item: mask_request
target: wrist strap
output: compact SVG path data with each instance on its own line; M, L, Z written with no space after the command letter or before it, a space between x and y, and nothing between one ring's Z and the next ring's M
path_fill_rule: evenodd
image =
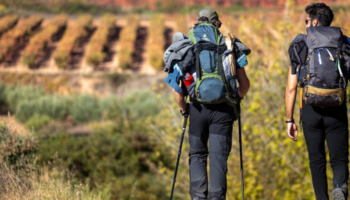
M294 119L290 120L286 120L286 123L295 123Z

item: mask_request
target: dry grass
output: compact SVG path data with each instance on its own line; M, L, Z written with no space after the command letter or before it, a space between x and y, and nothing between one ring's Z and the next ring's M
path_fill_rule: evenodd
M40 169L40 171L22 172L15 171L6 164L2 163L0 166L1 173L0 174L0 198L5 200L22 200L26 199L35 200L47 199L54 200L71 200L100 200L109 199L109 188L107 187L100 191L90 190L88 184L77 183L69 172L52 167L54 163L51 164ZM71 179L74 181L66 181L66 179Z
M38 150L38 140L31 134L19 134L8 127L8 123L0 122L0 200L24 200L28 199L33 200L39 200L43 199L58 200L62 199L67 200L97 200L110 199L110 187L105 187L101 188L97 187L95 190L91 190L89 186L89 182L83 183L79 182L70 171L59 167L61 165L57 155L54 156L53 162L43 166L37 164L37 159L34 152Z

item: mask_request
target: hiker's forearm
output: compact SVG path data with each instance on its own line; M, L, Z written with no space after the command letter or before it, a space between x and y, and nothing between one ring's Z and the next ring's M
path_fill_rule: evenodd
M288 77L288 81L285 94L286 113L286 120L291 120L293 119L293 115L295 103L297 90L297 84L296 75L292 75L291 73L291 69L289 69Z
M184 97L183 92L178 93L174 90L173 89L173 93L176 101L182 112L185 112L186 110L186 103Z
M247 76L244 68L243 68L236 70L237 75L237 79L239 83L239 92L238 90L239 96L243 98L247 93L250 87L250 82Z
M293 115L295 103L296 95L296 90L291 90L287 88L286 91L285 97L286 99L285 98L286 108L286 120L290 120L293 119Z

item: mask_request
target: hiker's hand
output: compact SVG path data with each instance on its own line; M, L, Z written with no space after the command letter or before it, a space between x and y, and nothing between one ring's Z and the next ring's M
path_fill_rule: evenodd
M239 91L238 89L237 93L237 97L239 100L239 101L243 100L244 97Z
M181 115L185 117L185 116L189 116L189 112L190 108L189 103L186 103L185 105L185 109L180 109L180 111Z
M296 139L298 135L297 129L297 125L294 123L287 123L287 130L289 138L290 138L294 141L297 141L297 139Z

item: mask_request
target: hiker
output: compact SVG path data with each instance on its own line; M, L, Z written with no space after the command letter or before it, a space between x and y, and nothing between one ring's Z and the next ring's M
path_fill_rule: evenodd
M214 10L208 8L200 11L194 28L190 30L188 37L193 44L193 48L190 54L194 54L195 62L191 67L181 73L182 68L174 67L177 71L170 72L168 78L164 81L171 85L174 89L174 95L177 103L183 116L190 116L189 135L190 151L189 155L190 175L190 195L193 200L201 200L205 199L218 200L222 200L226 199L227 182L226 178L227 170L227 161L232 145L232 135L233 123L237 118L237 112L236 107L248 91L250 84L244 68L247 64L246 55L250 54L250 50L236 38L234 51L227 49L225 45L225 39L219 30L221 23L217 14ZM227 59L229 54L234 54L236 59L236 67L234 70L230 69L230 64ZM208 186L207 163L207 158L209 154L209 169L209 186ZM187 104L185 98L189 94L191 103ZM236 77L239 84L239 88L236 86ZM173 86L174 81L180 86ZM231 75L233 71L237 74ZM186 36L186 38L182 41L188 40Z
M349 171L348 166L349 158L348 123L346 101L346 89L349 73L349 60L350 50L349 39L341 33L340 28L330 26L333 19L333 12L325 3L315 3L305 7L306 17L305 21L306 25L307 35L299 34L292 42L289 48L289 52L291 63L288 75L288 80L285 97L287 131L288 135L293 141L297 141L298 132L296 124L293 117L293 113L297 91L297 85L300 85L301 111L300 121L301 120L309 157L312 179L315 195L317 200L329 200L327 184L325 142L326 140L329 151L330 161L333 172L333 187L332 195L334 200L344 200L348 198L348 183Z

